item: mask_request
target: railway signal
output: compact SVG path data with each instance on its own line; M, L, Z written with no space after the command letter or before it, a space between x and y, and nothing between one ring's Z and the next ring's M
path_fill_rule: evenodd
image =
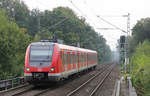
M126 37L123 35L124 36L120 36L120 48L122 48L120 49L125 48Z

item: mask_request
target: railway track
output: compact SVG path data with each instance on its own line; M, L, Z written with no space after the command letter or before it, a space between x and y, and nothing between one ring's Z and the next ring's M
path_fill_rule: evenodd
M92 75L86 74L90 76L88 77L84 75L80 75L82 76L80 78L76 78L69 80L65 80L65 83L61 85L52 84L51 86L43 88L31 86L31 85L27 87L27 86L22 88L14 90L17 92L13 93L14 91L11 92L11 94L3 95L1 96L67 96L65 95L69 96L93 96L97 90L98 89L99 89L107 77L111 72L111 71L108 72L108 70L111 70L112 70L112 69L114 65L112 67L111 64L105 64L107 65L99 66L98 67L95 71L88 72ZM85 91L87 91L86 88L88 89L90 87L88 86L93 86L91 90L93 91L88 92L88 95L87 94L85 95L82 93L84 92L86 93ZM68 85L71 86L75 80L76 83L74 84L78 83L77 85L73 86L73 87L66 91L66 89L68 89ZM94 83L90 85L89 84L90 82L94 82L92 81L97 82L97 84L95 84L99 86L96 87L92 85L94 84ZM101 80L100 79L98 83L98 79L95 79L101 76L102 77ZM82 81L81 79L85 76L86 78L88 79L86 79ZM80 84L79 83L79 81L81 81L83 82L80 82ZM84 84L83 81L85 82ZM80 91L84 91L83 92L82 92ZM78 85L82 85L80 86Z
M24 85L22 85L20 86L6 91L5 92L1 92L0 95L1 96L13 96L11 95L16 94L23 91L24 90L26 90L34 86L28 84L28 83Z
M89 96L94 96L94 95L98 89L102 86L104 82L110 74L111 73L113 68L111 68L111 69L105 76L102 80L95 88Z
M56 93L57 94L57 88L56 88L56 92L54 92L55 90L54 90L53 89L51 90L51 89L45 90L45 91L41 92L33 96L49 96L49 94L52 94L51 96L55 95L53 93ZM98 69L95 70L95 73L97 73L99 71L105 70L105 68L106 68L111 65L110 64L103 65L99 67ZM67 85L67 83L72 82L72 80L66 80L66 82L63 82L64 84L63 84L63 87L65 89L68 87L66 85ZM63 96L62 94L60 94L58 96ZM76 80L77 78L74 78L73 80ZM51 93L52 90L54 91ZM61 86L58 86L58 87L61 87ZM66 95L63 95L66 96ZM59 90L59 88L58 89ZM46 93L48 93L46 94ZM64 87L65 86L65 87ZM50 92L49 92L50 91ZM65 93L65 92L64 92ZM57 95L56 95L57 96Z
M54 86L54 84L52 84L48 86L38 86L40 87L36 86L32 87L28 89L22 91L18 93L11 95L14 96L38 96L48 91L55 89L57 86Z
M63 85L65 86L61 86L55 90L52 90L48 92L44 93L38 96L66 96L74 90L78 89L78 88L81 84L81 87L84 82L87 82L87 79L88 81L90 77L91 79L93 78L94 80L93 76L97 77L95 76L99 71L99 73L103 73L103 71L107 69L107 67L108 69L110 65L111 67L111 64L107 64L105 65L104 65L100 67L98 65L98 69L95 70L95 72L92 72L91 76L88 78L85 79L85 77L83 81L81 80L83 79L81 75L81 77L78 81L78 79L76 79L70 82L66 82L68 83ZM72 94L71 96L73 95L74 96L90 96L86 94ZM107 74L102 74L105 75ZM83 76L85 76L84 74ZM80 91L80 88L79 89Z
M33 96L49 96L49 94L51 94L51 92L48 91L53 91L49 89L42 92L41 92ZM95 73L97 73L98 71L104 70L107 67L111 64L101 65L101 66L100 65L98 69L95 70ZM63 87L65 90L67 83L72 82L72 80L67 80L65 82L63 82ZM52 92L52 95L51 96L55 95L53 93L59 93L56 91L56 92ZM66 95L62 95L62 94L58 95L58 96L66 96ZM77 78L74 79L73 80L76 80ZM60 89L58 88L58 90ZM47 95L46 93L48 93ZM58 86L61 87L61 86ZM57 96L57 95L55 94ZM57 89L56 90L57 90ZM55 90L54 90L55 91ZM64 93L65 93L65 92Z
M18 96L22 95L27 92L31 91L33 88L33 87L30 88L17 93L12 95L13 96Z
M84 83L80 86L67 94L67 96L94 96L94 95L98 88L99 89L100 88L107 77L108 77L112 70L114 66L113 64L111 67L107 68L107 70L103 70L103 72L101 72L101 71L91 78ZM88 91L89 86L92 86L90 85L93 80L99 80L95 78L101 77L99 76L102 76L101 81L100 79L100 83L99 81L96 86L94 87L96 88L93 88L89 90Z

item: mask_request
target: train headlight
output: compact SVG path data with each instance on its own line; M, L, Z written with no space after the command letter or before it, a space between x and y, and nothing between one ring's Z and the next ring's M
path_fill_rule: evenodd
M28 71L29 73L30 69L31 68L26 67L26 71Z
M50 70L50 72L54 71L55 69L53 66Z

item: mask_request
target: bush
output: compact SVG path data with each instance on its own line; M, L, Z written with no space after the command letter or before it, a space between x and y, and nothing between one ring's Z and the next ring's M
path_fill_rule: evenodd
M150 85L150 41L149 43L146 39L142 44L140 43L136 48L136 50L131 57L132 73L133 71L132 76L133 83L137 90L137 93L142 96L150 96L150 88L149 83Z

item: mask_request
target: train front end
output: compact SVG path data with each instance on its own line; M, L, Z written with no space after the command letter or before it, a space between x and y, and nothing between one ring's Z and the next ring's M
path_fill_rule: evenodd
M57 73L57 69L56 66L57 60L56 62L57 57L55 51L56 53L55 43L45 42L37 42L35 43L31 43L28 47L26 53L25 61L25 65L24 72L25 80L30 83L47 82L52 81L56 81L59 77L53 74Z

